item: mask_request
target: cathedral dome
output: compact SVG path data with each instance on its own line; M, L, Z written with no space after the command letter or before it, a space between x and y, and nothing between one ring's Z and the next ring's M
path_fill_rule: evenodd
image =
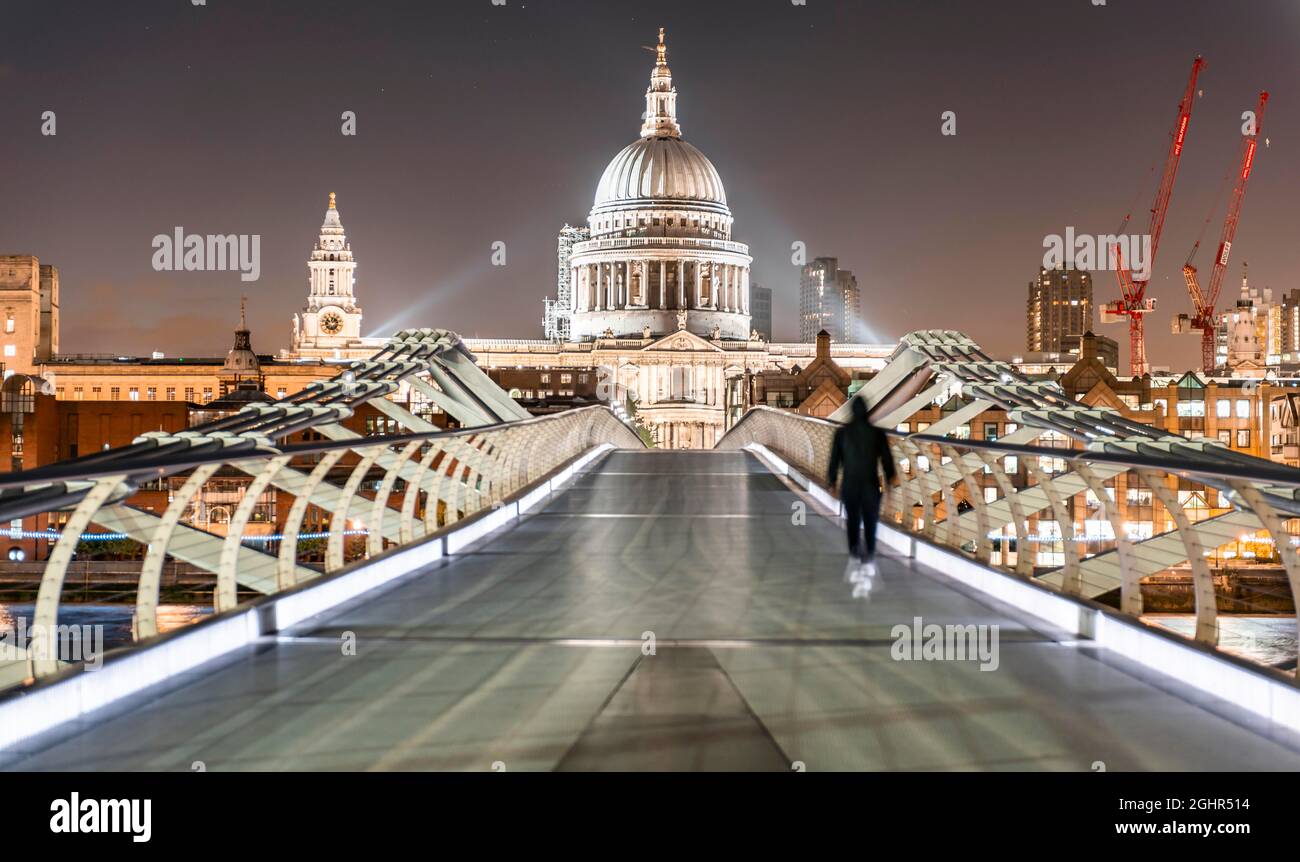
M655 63L646 92L639 138L617 153L601 175L583 238L565 245L572 228L560 234L561 292L558 302L547 306L547 316L561 308L568 323L567 337L577 340L612 338L652 339L683 330L712 341L747 341L751 333L749 269L752 259L745 244L731 240L732 218L721 177L711 161L699 149L684 140L677 116L677 92L668 66L664 29L660 29Z
M699 149L682 139L682 131L677 119L677 94L666 60L667 48L661 28L656 62L646 94L640 138L623 149L609 162L598 185L590 217L594 236L600 231L597 226L603 216L629 211L663 209L694 211L715 228L720 224L730 226L731 217L722 181L714 165ZM620 227L622 219L615 218L612 227L606 219L605 229ZM646 219L644 214L634 215L633 222Z
M593 212L663 201L686 202L726 208L726 194L719 174L708 158L698 149L679 137L665 136L661 137L642 137L625 148L613 158L602 175L594 200Z

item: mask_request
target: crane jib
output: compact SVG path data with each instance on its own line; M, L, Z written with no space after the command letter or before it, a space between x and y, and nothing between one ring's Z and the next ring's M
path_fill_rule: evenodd
M1150 212L1150 226L1148 232L1150 251L1143 279L1139 281L1117 264L1121 299L1107 306L1115 309L1115 316L1125 315L1129 318L1130 372L1135 377L1148 371L1145 347L1145 333L1142 315L1152 310L1154 300L1144 300L1144 294L1159 244L1164 222L1171 199L1178 167L1184 147L1197 94L1196 84L1199 74L1206 64L1199 54L1194 60L1182 99L1178 105L1176 121L1162 176Z

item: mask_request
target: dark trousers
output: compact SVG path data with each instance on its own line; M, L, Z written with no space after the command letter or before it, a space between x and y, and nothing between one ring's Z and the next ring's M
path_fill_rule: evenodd
M849 554L864 560L873 557L876 549L876 532L881 500L881 494L878 488L868 487L858 489L842 488L842 499L846 514Z

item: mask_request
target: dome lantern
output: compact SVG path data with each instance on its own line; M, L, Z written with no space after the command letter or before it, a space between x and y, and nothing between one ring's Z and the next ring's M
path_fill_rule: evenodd
M642 138L663 137L681 138L681 130L676 117L676 91L672 84L671 72L666 63L667 48L664 39L664 28L660 28L655 67L652 71L650 85L646 93L646 109L641 134Z

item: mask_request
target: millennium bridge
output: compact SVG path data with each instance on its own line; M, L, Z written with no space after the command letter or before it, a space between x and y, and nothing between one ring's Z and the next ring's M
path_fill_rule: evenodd
M1228 638L1234 616L1221 611L1209 555L1247 532L1274 545L1293 603L1300 593L1300 558L1287 522L1300 516L1300 472L1090 408L990 357L961 333L928 330L905 336L887 367L858 391L889 438L899 473L882 515L879 573L848 581L838 500L822 482L836 423L756 406L709 452L647 449L625 415L602 406L532 418L479 370L457 336L440 329L398 333L375 356L297 394L173 434L147 433L129 446L13 474L0 480L0 520L61 513L30 623L33 641L0 652L0 768L12 770L974 770L1300 769L1300 708L1293 615L1283 655L1264 658ZM68 661L61 603L77 542L93 526L147 545L134 595L133 639L91 664ZM183 561L213 576L212 612L196 623L160 632L160 577L167 560ZM205 481L234 471L248 482L224 536L182 522ZM1172 622L1144 609L1144 578L1186 566L1195 610ZM245 535L258 498L269 488L292 500L276 550ZM1130 529L1118 489L1147 490L1168 517L1149 536ZM386 397L405 382L462 426L441 430ZM403 433L362 437L341 424L363 403L381 411ZM972 440L964 428L989 408L1001 408L1016 428L996 440ZM322 562L301 558L309 510L329 513ZM176 477L162 514L129 505L137 488ZM921 431L895 431L921 408L944 403L944 416ZM1182 488L1213 494L1219 508L1193 511ZM965 634L980 635L979 655L951 653ZM364 524L364 539L350 542L348 524Z

